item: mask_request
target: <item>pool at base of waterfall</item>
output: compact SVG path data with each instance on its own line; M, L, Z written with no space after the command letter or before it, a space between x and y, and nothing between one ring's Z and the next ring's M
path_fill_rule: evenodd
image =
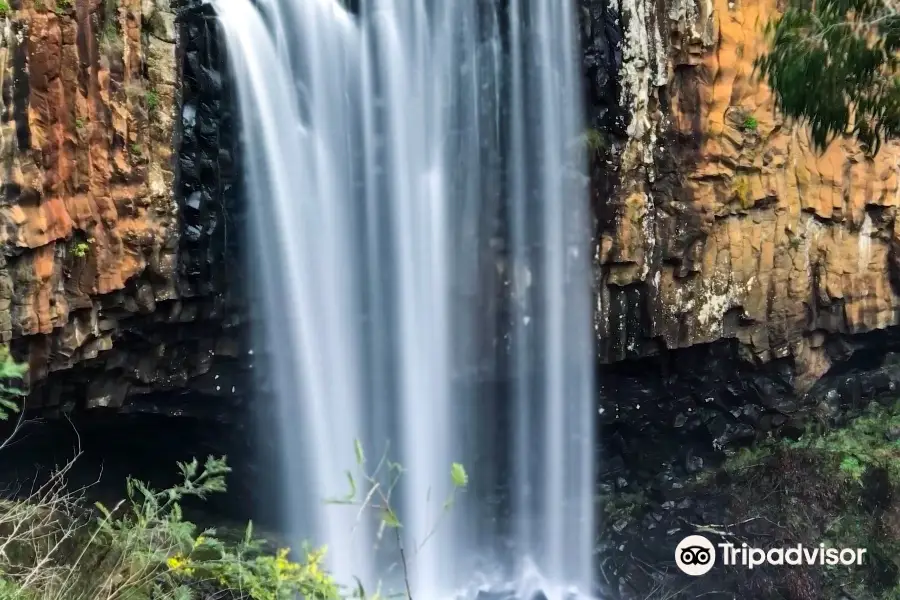
M597 600L593 597L585 594L570 586L556 584L543 579L536 573L537 577L533 579L525 578L496 585L483 585L473 590L464 590L462 594L457 594L455 600Z
M508 574L499 574L477 573L469 583L452 593L430 592L426 590L412 591L411 596L415 600L440 598L446 600L602 600L596 596L585 592L572 585L553 581L544 576L533 561L526 560L518 570L517 574L511 578ZM402 591L398 595L402 596L406 593Z

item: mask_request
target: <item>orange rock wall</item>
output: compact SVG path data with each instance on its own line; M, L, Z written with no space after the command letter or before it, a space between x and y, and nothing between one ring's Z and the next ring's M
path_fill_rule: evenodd
M814 152L804 127L785 122L775 112L770 91L753 76L752 62L763 47L762 26L775 12L775 0L668 0L668 4L646 0L620 0L620 13L626 29L620 77L623 93L620 104L630 115L626 138L611 150L618 190L594 201L613 217L598 227L596 251L597 281L596 327L603 360L612 361L736 337L753 361L793 357L802 389L830 367L823 345L831 338L896 325L900 320L900 300L891 277L900 270L900 226L896 218L900 186L900 148L890 144L874 159L866 158L851 140L838 140L823 153ZM177 205L173 197L172 148L177 82L174 17L165 0L17 0L0 21L0 280L0 340L25 342L35 378L93 357L116 344L117 322L129 314L154 312L158 302L176 299Z
M112 347L117 311L104 314L104 306L117 305L131 312L152 312L157 301L174 298L177 207L172 194L172 137L176 87L174 16L157 2L134 0L20 0L0 21L0 75L3 89L0 132L0 245L0 341L23 338L30 349L32 376L39 379L50 369L64 368Z
M838 139L822 154L815 152L804 126L788 123L775 112L771 91L753 75L753 62L765 45L761 27L775 14L775 0L699 0L673 3L664 10L641 0L622 0L627 31L622 72L623 102L632 116L626 141L618 150L619 191L614 197L600 200L616 217L598 235L596 260L600 283L596 320L599 338L607 340L607 361L736 336L754 361L793 356L801 388L809 385L830 366L822 345L829 337L888 327L900 322L900 298L890 278L900 227L895 217L900 199L900 146L888 144L875 159L867 159L852 140ZM638 290L639 309L619 309L630 301L627 290Z

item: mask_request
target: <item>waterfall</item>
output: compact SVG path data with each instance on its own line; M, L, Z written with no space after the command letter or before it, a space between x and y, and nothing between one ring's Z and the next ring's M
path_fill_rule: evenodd
M397 546L390 535L380 535L378 512L325 501L346 496L358 439L372 470L384 455L404 469L390 499L402 524L400 536L414 597L433 599L484 586L505 586L522 596L540 589L552 599L574 589L590 595L592 582L594 447L590 246L574 4L559 0L361 0L352 12L336 0L213 0L224 32L239 103L254 282L259 286L264 329L264 378L277 397L277 419L262 432L278 439L282 461L276 473L284 498L284 526L291 537L328 545L328 566L343 584L359 578L370 592L378 582L402 587ZM447 511L443 502L453 491L449 467L456 461L466 466L471 482Z

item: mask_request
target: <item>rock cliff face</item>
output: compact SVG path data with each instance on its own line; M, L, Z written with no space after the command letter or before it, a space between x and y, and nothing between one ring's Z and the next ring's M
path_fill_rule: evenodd
M822 155L814 151L804 126L785 122L774 110L772 93L753 76L753 61L764 47L762 28L775 13L776 0L670 0L664 3L622 0L618 10L624 31L618 75L620 117L614 129L595 122L594 171L618 184L614 192L597 185L595 201L598 215L596 255L597 288L596 325L603 361L618 361L730 338L739 339L742 355L758 364L786 358L793 362L795 390L804 392L833 365L827 346L843 336L891 327L900 321L900 300L892 274L897 264L900 148L892 144L871 160L850 140L836 140ZM597 47L597 33L589 38L589 49Z
M895 217L900 196L900 148L891 144L871 160L850 140L837 140L821 155L813 151L804 127L784 122L774 111L771 92L753 77L752 62L763 46L762 27L776 9L775 0L717 1L580 0L596 227L596 326L600 361L616 365L732 339L727 351L748 366L768 365L785 373L790 394L805 393L849 351L867 344L857 335L899 324L900 228ZM236 201L226 66L208 10L155 0L18 0L4 16L0 55L3 111L0 144L4 164L0 270L0 336L31 362L35 404L55 407L64 397L84 406L121 405L125 396L198 386L211 395L238 393L239 384L216 365L240 362L243 333L235 324L235 286L226 282L240 228L240 203Z
M679 540L702 525L709 536L719 529L749 542L734 526L760 519L795 523L792 510L823 506L821 491L840 490L807 455L790 455L743 479L729 468L710 474L729 455L739 462L738 448L767 438L796 437L807 428L845 427L852 418L879 405L894 406L900 386L900 292L898 274L900 147L893 143L869 159L851 139L837 139L821 154L814 150L804 126L784 121L774 110L772 93L753 76L753 61L765 47L761 28L776 12L777 0L619 0L618 4L585 0L586 73L588 77L595 215L596 324L599 359L606 364L598 381L602 450L599 516L604 525L598 560L603 598L693 598L704 596L805 599L844 596L824 590L820 572L810 577L797 569L735 581L727 570L712 578L679 577L670 557ZM830 524L847 519L846 507L864 506L865 519L888 512L854 497L842 507L825 510ZM793 543L819 544L828 527L787 533ZM884 580L889 588L899 581L895 563ZM784 529L758 544L774 548ZM783 502L767 504L776 489L786 491ZM691 484L705 477L708 485L700 490ZM856 584L870 575L855 572Z
M0 77L2 81L2 125L0 131L3 200L0 204L0 341L12 341L14 350L30 362L33 405L121 406L127 395L185 388L191 379L209 374L205 389L234 393L234 381L212 383L216 358L237 356L240 336L222 325L227 299L221 277L227 263L221 238L225 223L226 182L232 141L216 137L217 124L227 121L228 106L217 79L215 38L201 13L180 23L168 0L17 0L0 20Z
M5 123L3 139L5 204L2 209L3 240L9 256L3 278L8 311L0 320L0 338L49 335L62 328L66 342L58 349L77 360L76 353L92 354L110 347L109 324L91 323L93 340L85 345L85 316L97 314L94 298L122 290L128 281L141 276L147 281L133 298L136 310L153 311L155 301L175 298L176 209L172 193L171 144L175 87L174 38L148 36L146 47L142 40L140 0L133 0L103 15L100 5L19 7L7 20L3 51L6 60L4 94ZM99 28L107 38L100 44Z

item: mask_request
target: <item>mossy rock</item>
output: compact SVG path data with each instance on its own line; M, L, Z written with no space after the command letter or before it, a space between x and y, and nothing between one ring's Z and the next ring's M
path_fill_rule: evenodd
M755 200L752 198L749 179L745 176L739 176L734 179L732 187L732 197L739 205L742 210L750 210L755 204Z

